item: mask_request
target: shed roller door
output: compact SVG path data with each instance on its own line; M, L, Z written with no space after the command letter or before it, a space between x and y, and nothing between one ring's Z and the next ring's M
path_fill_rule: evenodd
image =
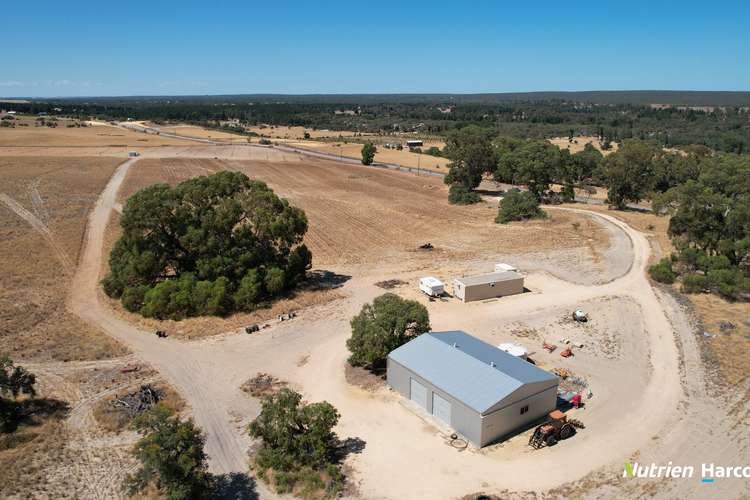
M445 423L451 425L451 403L440 396L436 393L433 393L433 415Z
M410 387L410 399L421 406L423 408L427 409L427 392L425 387L417 381L411 378Z

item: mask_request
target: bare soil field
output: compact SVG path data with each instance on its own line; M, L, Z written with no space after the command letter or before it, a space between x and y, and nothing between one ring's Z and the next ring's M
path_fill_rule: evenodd
M569 142L568 137L558 137L549 139L549 142L563 149L568 149L572 154L583 150L586 144L590 143L605 156L614 152L618 149L618 145L613 142L609 150L602 150L601 143L597 137L591 136L579 136L574 138L574 143Z
M0 158L0 304L0 342L3 352L18 360L34 359L75 360L104 358L123 354L126 349L66 311L65 303L73 271L78 260L85 228L86 218L94 203L119 161L111 158Z
M35 126L35 119L25 117L14 120L17 124L24 123L29 126L17 126L13 128L0 128L0 147L10 146L25 147L118 147L135 148L184 144L182 140L135 132L109 125L96 125L80 128L76 127L70 128L65 125L75 121L64 119L58 119L58 126L54 128L43 126Z

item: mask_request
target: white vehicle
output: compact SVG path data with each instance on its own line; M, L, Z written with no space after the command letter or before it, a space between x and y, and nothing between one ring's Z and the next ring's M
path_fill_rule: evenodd
M444 283L434 277L424 277L420 279L420 290L429 296L435 297L440 296L444 293Z
M136 151L130 151L128 154L129 157L138 157L140 154Z
M518 272L517 268L509 264L505 263L497 263L495 266L495 272L505 272L507 271Z

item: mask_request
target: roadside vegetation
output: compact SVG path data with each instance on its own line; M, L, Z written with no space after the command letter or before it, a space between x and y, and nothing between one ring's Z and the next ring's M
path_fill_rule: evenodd
M365 304L360 312L351 321L352 336L347 340L347 346L351 354L348 361L352 366L363 367L374 372L380 372L384 370L387 356L390 352L421 334L430 331L429 315L425 306L416 301L403 299L392 293L386 293L374 299L372 304Z
M364 165L371 165L374 159L377 149L372 143L366 143L362 148L361 153L362 157L360 162Z
M251 180L241 172L225 172L189 179L172 188L165 184L157 184L141 190L126 201L121 220L123 233L110 254L110 271L101 284L110 297L120 298L124 307L147 317L176 319L205 315L226 315L236 311L250 311L290 290L304 279L313 257L302 241L307 229L307 219L303 211L276 196L264 182Z
M304 404L300 394L288 388L282 388L276 393L264 398L260 414L249 426L248 431L252 437L260 440L261 444L253 459L253 467L261 478L281 494L291 494L305 498L332 498L338 496L343 487L344 478L339 465L338 449L339 441L333 430L339 419L339 413L329 402Z
M142 493L152 496L155 489L163 497L175 500L205 498L211 498L212 478L208 471L207 457L204 451L205 436L190 420L182 421L161 403L133 419L132 428L143 435L131 452L141 465L135 472L127 476L123 484L123 490L130 496Z

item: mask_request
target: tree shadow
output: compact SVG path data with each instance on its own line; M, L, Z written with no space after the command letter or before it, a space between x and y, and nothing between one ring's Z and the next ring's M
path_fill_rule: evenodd
M0 404L0 432L8 433L15 432L20 426L36 426L41 424L48 419L62 420L67 416L70 410L69 404L65 401L49 398L31 398L18 401L4 400Z
M351 279L351 276L347 275L338 274L334 272L326 270L314 270L307 273L307 278L301 287L307 290L329 290L342 287L345 283Z
M359 454L366 448L366 442L360 438L356 437L350 437L339 441L338 442L334 454L334 460L338 463L342 462L350 455L355 454Z
M213 498L224 500L254 500L259 498L255 485L255 481L246 473L236 473L213 475Z

